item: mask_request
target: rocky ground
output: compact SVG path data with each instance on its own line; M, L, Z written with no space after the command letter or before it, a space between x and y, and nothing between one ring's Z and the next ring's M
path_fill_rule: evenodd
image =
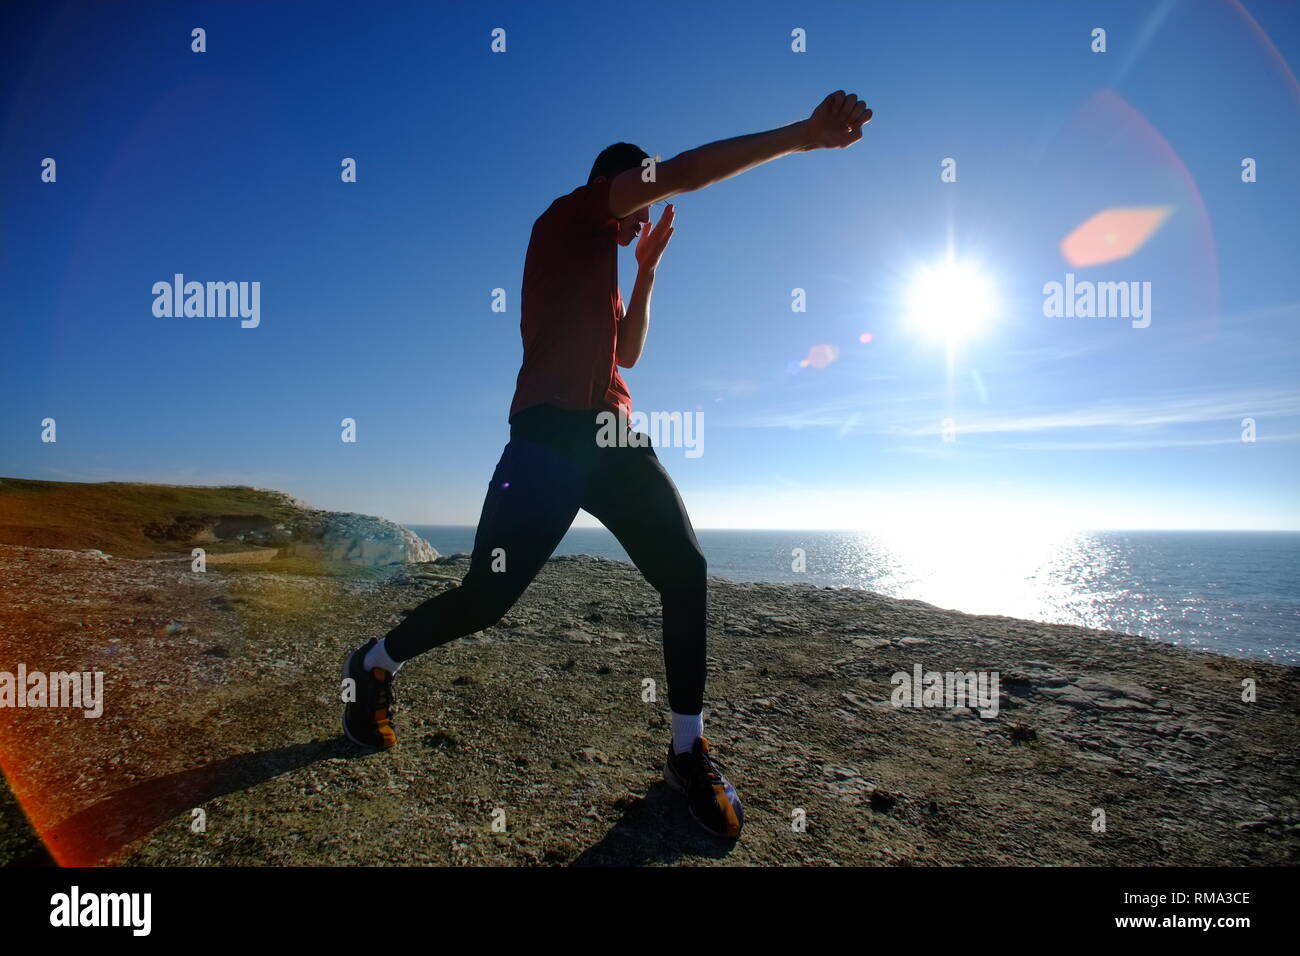
M193 574L187 560L130 560L78 552L0 545L0 670L103 670L108 703L97 720L63 709L0 709L0 761L31 822L7 793L0 796L0 857L7 862L190 864L874 864L1293 865L1300 854L1300 680L1298 669L1219 657L1108 632L962 614L858 591L711 580L707 735L746 803L747 829L735 844L698 832L660 776L668 731L657 596L629 564L585 557L553 559L500 625L417 658L398 677L397 750L367 753L339 734L339 667L346 650L398 622L402 611L457 582L468 566L462 557L401 566L396 573L322 574L308 563L220 564ZM928 670L998 670L1004 691L999 715L986 720L966 710L895 708L891 674ZM644 679L658 682L659 702L642 701ZM1242 701L1245 679L1256 682L1258 700Z

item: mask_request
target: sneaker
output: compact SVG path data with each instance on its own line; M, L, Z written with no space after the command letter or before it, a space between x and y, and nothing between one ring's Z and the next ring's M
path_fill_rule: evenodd
M352 678L355 682L355 702L345 703L342 718L343 730L348 739L358 744L379 749L390 749L396 745L396 737L392 719L396 702L393 687L394 675L380 668L373 668L367 671L364 665L364 658L377 641L373 637L367 644L352 652L344 662L341 679Z
M665 781L671 788L686 795L691 816L702 827L715 836L733 838L739 835L744 819L743 807L734 787L719 771L711 757L707 737L698 737L691 752L676 754L670 742L664 770Z

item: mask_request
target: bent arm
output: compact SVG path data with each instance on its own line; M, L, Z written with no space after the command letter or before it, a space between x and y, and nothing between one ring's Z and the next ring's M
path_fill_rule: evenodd
M616 362L623 367L632 368L641 356L648 332L650 302L656 268L675 230L675 206L669 203L658 222L649 226L642 234L635 251L638 267L638 274L629 308L620 319L616 348Z
M631 299L625 314L619 322L616 351L616 364L622 367L631 369L642 355L648 332L650 300L655 276L655 268L642 266L639 270Z

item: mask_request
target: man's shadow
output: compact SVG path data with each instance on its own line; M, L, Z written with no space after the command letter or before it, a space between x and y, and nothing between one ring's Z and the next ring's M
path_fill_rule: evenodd
M189 812L215 798L239 791L312 763L328 758L365 756L369 753L341 738L320 740L230 757L213 763L136 783L76 813L42 834L52 860L29 859L27 863L56 862L66 866L86 866L113 863L124 846L144 837L177 816Z
M373 754L340 737L239 755L134 784L68 817L43 833L44 848L14 862L19 865L61 864L67 867L114 864L124 847L215 798L237 792L323 759L364 757ZM685 856L723 858L733 850L734 841L713 837L698 828L686 810L684 799L660 781L624 810L622 817L601 839L569 864L575 866L637 866L649 863L672 863Z
M683 796L673 791L661 780L650 787L645 796L626 808L621 818L598 842L583 852L570 866L641 866L651 863L673 864L685 856L723 859L735 849L736 841L712 836L700 828L690 816Z

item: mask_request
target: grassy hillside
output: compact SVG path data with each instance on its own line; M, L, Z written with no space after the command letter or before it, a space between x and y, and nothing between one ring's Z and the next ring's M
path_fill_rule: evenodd
M137 483L82 483L0 478L0 544L76 549L97 548L114 555L136 557L184 547L199 529L216 518L236 516L288 521L301 512L281 493L240 486L215 487L179 486ZM213 551L239 546L211 544Z

